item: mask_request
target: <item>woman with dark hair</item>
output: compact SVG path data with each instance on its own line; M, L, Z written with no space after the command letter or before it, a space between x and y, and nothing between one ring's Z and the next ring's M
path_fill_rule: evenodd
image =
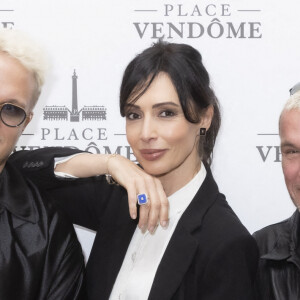
M134 103L145 93L159 74L163 73L167 74L176 90L185 119L192 124L199 124L201 118L205 113L207 109L212 110L212 119L208 132L205 131L205 138L198 139L198 152L201 159L210 165L212 158L212 154L215 142L219 129L221 121L219 106L218 100L210 86L209 74L202 63L202 58L199 52L189 45L183 44L171 44L160 41L152 47L147 49L137 56L127 67L124 74L120 94L120 110L122 117L126 116L126 106Z
M103 175L93 180L77 180L67 183L54 177L51 173L53 157L70 155L71 150L40 150L43 167L37 172L22 168L24 172L55 198L74 223L96 230L97 234L87 266L87 292L90 299L145 299L160 300L165 299L244 300L253 299L253 283L257 266L258 254L255 242L219 192L209 167L215 142L220 125L220 115L218 101L211 87L208 73L203 65L200 53L189 45L168 43L160 41L136 56L125 69L120 92L120 114L126 117L126 132L128 141L142 169L156 179L152 187L141 184L131 184L131 173L139 168L119 156L81 154L57 165L55 170L79 177L108 173L122 186L107 184ZM168 225L162 217L160 225L152 224L156 217L150 216L149 229L137 227L137 220L130 219L126 213L128 207L125 187L129 195L136 194L143 219L153 203L151 194L160 184L168 198L170 207ZM13 159L21 167L21 161L28 160L28 154L24 153ZM135 200L129 199L131 215L135 218Z

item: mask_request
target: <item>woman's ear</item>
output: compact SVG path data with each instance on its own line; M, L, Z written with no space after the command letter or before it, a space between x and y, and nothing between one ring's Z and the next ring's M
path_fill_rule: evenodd
M209 105L205 110L202 115L201 117L201 121L199 123L199 127L202 128L206 128L206 132L209 129L213 118L214 113L214 109L213 105Z

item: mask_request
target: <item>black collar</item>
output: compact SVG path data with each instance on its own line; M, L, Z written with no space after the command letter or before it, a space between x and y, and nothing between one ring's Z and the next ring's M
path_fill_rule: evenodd
M0 213L2 213L5 209L17 217L21 219L35 224L38 220L38 215L34 204L34 200L33 189L29 189L29 183L25 181L23 177L11 164L7 162L0 176Z

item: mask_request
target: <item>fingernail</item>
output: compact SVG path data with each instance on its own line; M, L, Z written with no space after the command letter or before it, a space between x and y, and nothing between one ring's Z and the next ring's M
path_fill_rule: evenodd
M143 225L139 226L140 230L144 233L146 230L146 225Z
M136 219L137 215L136 217L136 214L132 214L131 217L132 219Z
M150 227L149 227L148 231L151 233L153 233L155 228L156 227L152 226Z
M168 225L168 221L163 221L161 225L164 229L167 229Z

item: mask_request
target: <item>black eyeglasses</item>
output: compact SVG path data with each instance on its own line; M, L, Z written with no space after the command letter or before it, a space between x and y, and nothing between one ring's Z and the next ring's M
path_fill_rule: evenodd
M27 118L31 118L31 113L27 115L24 109L14 104L9 103L5 103L0 105L0 116L1 120L6 126L11 127L17 127L21 125Z
M289 91L290 91L290 94L291 96L297 92L300 91L300 82L298 83L292 87Z

